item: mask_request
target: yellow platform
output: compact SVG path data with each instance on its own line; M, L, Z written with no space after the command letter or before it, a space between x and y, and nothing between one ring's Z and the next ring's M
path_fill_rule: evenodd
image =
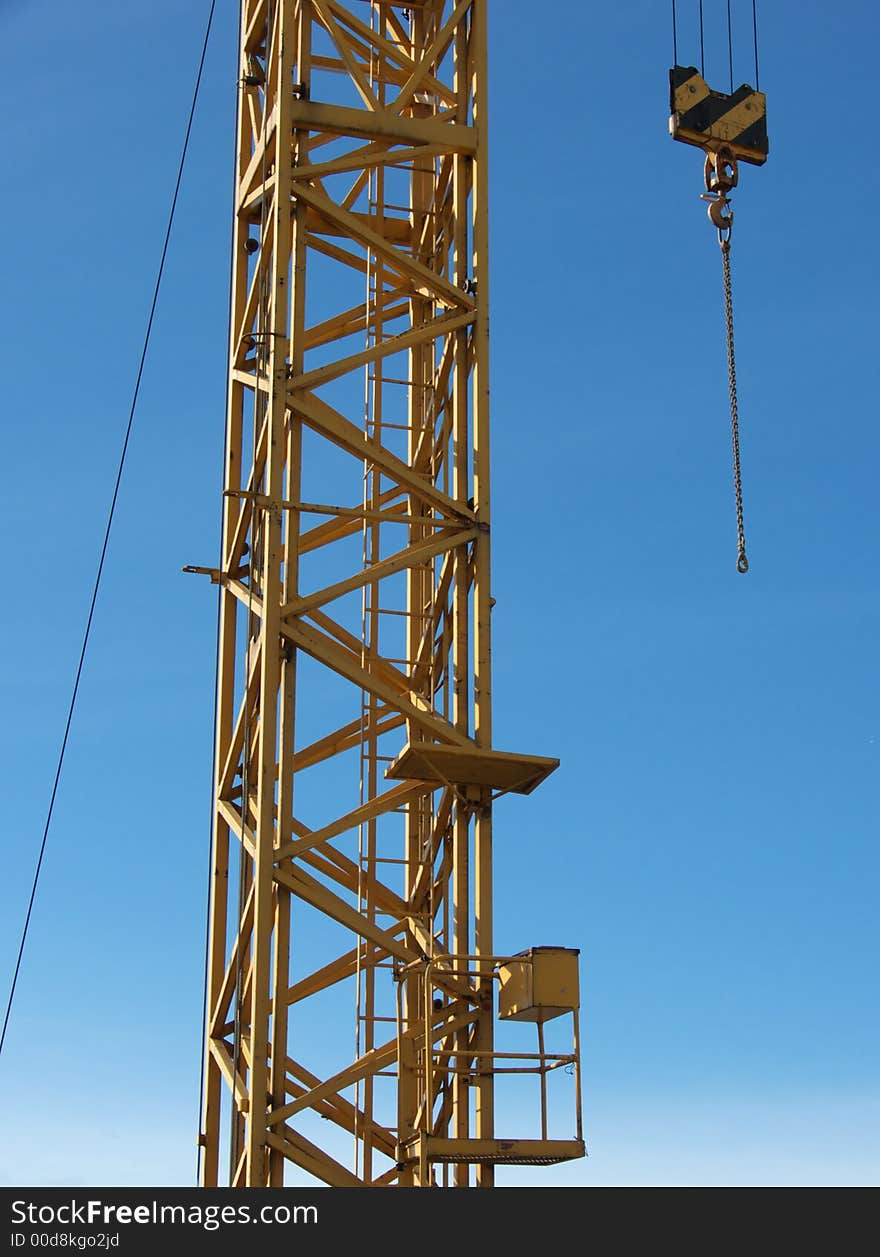
M550 1165L580 1158L586 1154L583 1140L526 1139L456 1139L420 1134L399 1149L401 1163L418 1161L423 1151L428 1163L522 1165Z
M443 785L488 787L500 791L529 794L559 766L559 759L530 756L468 746L464 747L422 742L413 742L406 745L398 757L387 769L385 775L387 779L427 781Z

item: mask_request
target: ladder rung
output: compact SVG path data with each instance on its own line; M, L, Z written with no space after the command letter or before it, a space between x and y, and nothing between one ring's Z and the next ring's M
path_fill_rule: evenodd
M371 613L375 610L376 614L393 615L424 620L430 618L429 614L377 607L377 608L367 605L366 610Z
M376 209L381 208L409 214L413 213L413 207L388 202L373 198L369 198L368 202L371 207ZM420 214L431 215L432 217L435 211L425 210L419 210Z
M368 378L370 383L390 384L416 388L430 389L435 386L431 383L424 383L406 379L370 375ZM430 430L431 424L423 424L418 430ZM382 426L394 426L388 424Z

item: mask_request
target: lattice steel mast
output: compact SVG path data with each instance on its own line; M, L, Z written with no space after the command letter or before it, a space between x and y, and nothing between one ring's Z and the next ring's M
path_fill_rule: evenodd
M492 749L486 161L486 0L411 0L407 5L353 0L243 0L231 342L221 568L221 618L202 1167L202 1182L241 1185L282 1185L287 1161L331 1185L492 1185L495 1163L548 1163L581 1155L576 953L555 947L502 958L493 953L492 801L500 792L529 792L557 762ZM525 1070L538 1076L540 1133L528 1139L499 1138L495 1128L495 1076ZM548 1077L571 1068L572 1137L548 1138ZM538 1023L537 1052L501 1052L495 1041L496 987L503 1019ZM572 1047L545 1052L544 1022L563 1013L572 1014ZM342 1043L353 997L357 1016L355 1042Z

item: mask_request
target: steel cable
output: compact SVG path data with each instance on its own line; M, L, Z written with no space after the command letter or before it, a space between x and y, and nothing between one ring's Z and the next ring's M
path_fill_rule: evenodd
M188 120L157 274L121 452L77 666L33 880L0 1036L0 1053L4 1046L44 858L79 689L114 518L147 354L173 225L201 82L216 2L211 1Z
M732 24L731 7L731 0L727 0L727 20L728 42L729 75L730 89L730 93L733 94L734 87L733 70Z

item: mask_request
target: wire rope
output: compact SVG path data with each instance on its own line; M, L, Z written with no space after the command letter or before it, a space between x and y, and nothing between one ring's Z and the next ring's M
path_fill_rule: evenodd
M733 60L732 37L732 29L731 0L727 0L727 20L728 42L729 75L730 87L730 93L733 94L734 87L733 76Z
M58 790L78 695L113 523L136 411L137 403L153 326L199 93L216 2L211 0L190 109L157 274L122 446L77 666L34 875L0 1036L0 1053L4 1047L41 873Z

